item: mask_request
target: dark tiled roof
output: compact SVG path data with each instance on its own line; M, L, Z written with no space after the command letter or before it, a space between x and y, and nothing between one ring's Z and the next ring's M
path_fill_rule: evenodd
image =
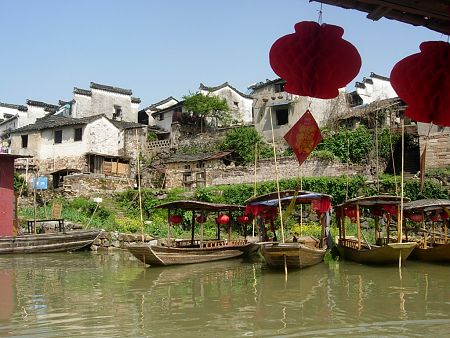
M48 115L42 118L38 118L34 124L27 125L23 127L13 130L12 133L20 133L34 131L38 131L46 129L51 129L65 126L76 125L84 125L99 118L104 115L98 115L89 117L79 118L73 118L57 115Z
M59 100L59 106L62 106L68 104L73 104L74 102L74 100L69 101Z
M167 98L158 102L148 106L142 110L154 109L161 105L166 103L172 100L176 100L178 104L179 101L173 97L171 96Z
M138 128L147 127L146 125L138 123L132 122L121 121L108 119L110 122L118 128L121 129L127 129Z
M137 103L137 104L141 103L141 99L136 97L131 97L131 102L133 103Z
M370 75L371 78L375 78L387 81L390 81L390 78L388 77L383 76L375 74L376 73L371 72Z
M400 98L396 97L395 98L391 98L379 100L374 101L369 104L362 105L351 108L347 113L340 116L339 119L342 120L350 118L357 117L365 116L375 111L385 109L395 106L399 109L405 109L405 104Z
M178 102L172 105L165 108L163 108L151 113L152 116L157 116L155 115L163 114L167 112L173 111L176 107L183 106L184 104L184 100L180 101L178 101Z
M236 92L243 97L252 99L251 98L251 96L247 94L243 93L232 86L227 82L215 87L210 87L206 86L202 83L200 83L199 89L202 90L213 92L223 88L227 87L227 86Z
M74 88L74 94L84 95L87 96L91 96L92 94L93 93L89 90L79 88L75 87Z
M260 82L255 84L248 87L248 89L254 90L257 89L270 85L278 83L280 83L284 84L286 81L280 78L279 78L272 80L268 79L267 78L265 82Z
M112 92L127 95L132 95L132 90L123 88L110 86L106 85L99 84L92 82L90 84L90 88L93 89L97 89Z
M369 84L373 84L373 82L372 78L365 78L364 76L363 81L363 82Z
M57 110L59 106L57 105L47 103L40 101L31 100L27 99L26 101L28 105L33 106L42 107L46 110L50 111L55 110Z
M27 111L28 109L27 107L23 105L19 105L6 103L0 102L0 107L10 108L12 109L16 109L20 111Z
M365 88L365 84L360 82L356 82L355 85L356 88Z

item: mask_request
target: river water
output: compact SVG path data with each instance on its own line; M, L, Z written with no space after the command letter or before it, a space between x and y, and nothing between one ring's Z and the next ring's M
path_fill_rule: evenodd
M437 337L450 336L450 265L426 264L408 261L406 267L370 267L343 261L325 263L302 270L289 272L286 280L284 273L269 270L259 261L232 260L174 267L159 268L155 267L146 268L126 252L107 253L76 252L78 253L24 255L0 255L0 336L5 337L272 337L382 336L407 337L430 335Z

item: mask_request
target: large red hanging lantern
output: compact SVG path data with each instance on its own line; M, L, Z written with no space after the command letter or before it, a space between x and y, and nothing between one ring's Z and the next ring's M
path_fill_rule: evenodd
M321 213L323 213L331 209L332 208L331 201L329 198L325 197L321 197L320 199L315 199L311 201L311 208L315 211Z
M398 210L396 205L392 205L386 204L388 205L383 205L383 208L388 214L393 215L397 215L397 212Z
M224 214L220 214L217 218L217 222L222 225L225 225L229 223L230 221L230 217L228 215Z
M432 214L431 214L430 218L433 222L437 222L442 220L440 213L434 213Z
M423 214L421 213L411 213L413 214L408 214L406 217L412 221L418 223L423 221Z
M449 214L445 211L442 211L440 214L441 219L444 220L448 219L449 218Z
M345 216L349 217L353 223L356 219L357 211L356 207L347 207L349 208L345 208L344 211Z
M178 224L182 222L183 218L182 216L178 214L174 214L169 217L169 220L171 224Z
M198 215L196 218L197 223L201 224L206 222L207 218L206 216L202 215Z
M339 95L338 89L344 87L355 78L361 68L361 58L356 48L350 43L342 38L344 30L338 26L307 21L295 23L295 33L286 35L278 39L272 46L269 54L270 64L275 73L286 81L285 91L294 94L324 99L330 99Z
M390 80L393 87L399 97L406 102L408 106L405 112L407 116L416 121L443 126L450 126L450 44L442 41L428 41L420 44L420 48L421 52L408 56L397 63L393 68L390 75Z
M249 221L250 220L248 216L246 215L241 215L237 217L237 221L242 224L247 224Z

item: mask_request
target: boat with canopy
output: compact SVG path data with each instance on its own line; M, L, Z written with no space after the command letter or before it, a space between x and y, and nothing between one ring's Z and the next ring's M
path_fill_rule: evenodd
M256 219L259 226L262 239L261 246L261 253L268 266L272 268L305 268L322 262L328 246L325 240L329 235L330 216L331 206L331 196L324 194L314 192L304 191L287 190L285 191L275 192L250 198L246 201L247 213L252 213ZM285 207L284 218L287 219L293 212L296 205L310 205L311 211L316 212L322 226L320 240L311 236L301 236L289 242L285 241L283 227L281 227L282 233L282 237L280 243L276 238L274 226L274 220L280 216L278 212L279 205ZM275 236L273 240L268 242L267 231L264 223L270 223L271 229Z
M391 264L404 262L417 244L414 242L403 241L403 230L401 222L401 210L400 206L402 198L398 196L384 195L364 197L354 198L334 207L339 234L337 248L342 258L364 264ZM362 224L362 218L373 219L374 223L373 232L373 237L369 239L365 237ZM352 224L356 224L356 234L350 236L349 232L350 224L346 221L346 217L350 218ZM368 222L366 222L368 230L372 230ZM403 200L409 201L409 199L403 198Z
M450 262L450 242L448 233L450 208L450 200L442 199L421 199L404 204L404 214L405 218L415 225L406 231L406 237L411 231L411 239L416 241L417 245L412 252L410 257L417 260L431 262Z
M158 240L153 243L138 243L128 246L128 250L137 258L146 264L160 266L199 263L238 257L244 255L249 255L257 252L259 248L258 244L249 242L246 238L240 239L231 239L231 228L233 221L234 213L242 214L236 218L244 230L244 237L246 233L248 218L244 219L240 217L245 210L245 206L226 204L220 204L189 200L181 200L162 204L156 207L160 209L167 209L168 213L168 236L166 240ZM191 238L187 239L174 239L170 237L171 228L174 224L178 224L182 222L183 218L177 211L192 211L192 216L190 221L191 231ZM217 225L216 239L205 239L203 235L203 226L210 214L217 214L215 221ZM221 239L221 226L227 226L227 239ZM196 223L200 225L199 234L199 238L195 238L195 227Z

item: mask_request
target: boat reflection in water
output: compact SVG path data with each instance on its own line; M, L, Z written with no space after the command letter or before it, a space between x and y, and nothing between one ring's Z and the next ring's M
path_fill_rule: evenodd
M145 268L127 252L108 254L82 252L72 254L0 255L1 316L0 323L0 336L31 337L147 337L202 337L206 336L221 337L251 336L258 337L291 336L408 336L432 334L445 337L450 332L449 289L450 271L447 266L410 261L400 271L397 267L367 266L345 261L333 261L315 265L307 269L290 271L286 280L284 275L270 269L260 262L247 262L240 259L177 266Z

